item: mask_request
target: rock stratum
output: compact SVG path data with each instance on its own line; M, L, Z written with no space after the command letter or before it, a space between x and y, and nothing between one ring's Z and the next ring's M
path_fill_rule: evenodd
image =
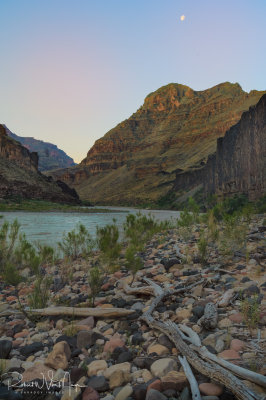
M38 171L38 153L32 153L18 142L9 137L7 133L4 125L0 125L0 198L12 198L16 197L30 199L39 199L56 202L70 203L73 204L79 203L79 198L75 190L70 188L63 182L54 180L45 176Z
M266 193L266 95L263 95L257 105L250 107L249 111L243 113L239 122L233 126L226 132L225 136L217 139L217 148L216 153L210 156L205 166L191 172L177 174L173 189L177 192L182 192L184 187L191 190L194 190L202 186L207 193L215 193L219 195L227 195L231 196L239 193L246 194L250 200L255 200Z
M75 165L74 160L70 157L62 150L55 145L51 143L45 142L41 140L38 140L32 137L23 137L19 136L12 132L5 126L8 135L15 140L19 142L31 152L37 152L39 159L39 171L46 171L61 168L65 168L70 167Z
M146 203L154 203L176 185L176 175L186 177L191 173L192 175L207 163L209 156L215 153L217 138L223 137L228 129L238 122L243 112L248 110L250 106L255 105L265 92L261 91L253 91L246 93L239 85L226 82L204 91L196 91L184 85L172 83L159 89L147 96L142 106L129 118L112 129L102 138L96 141L84 160L78 166L53 172L54 177L63 181L75 188L82 199L88 199L97 204L129 204L134 205ZM182 190L187 190L185 185Z

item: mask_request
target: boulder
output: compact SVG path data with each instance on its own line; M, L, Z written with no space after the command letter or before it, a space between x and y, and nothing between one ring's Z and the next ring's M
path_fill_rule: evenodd
M63 370L67 369L68 365L68 361L70 360L71 355L71 351L69 346L67 342L63 341L55 344L51 353L49 353L47 358L45 362L46 365L57 370L57 369L62 368Z
M177 370L177 365L176 361L170 358L165 358L157 360L151 365L151 372L153 375L153 376L161 378L162 377L168 374L170 371Z

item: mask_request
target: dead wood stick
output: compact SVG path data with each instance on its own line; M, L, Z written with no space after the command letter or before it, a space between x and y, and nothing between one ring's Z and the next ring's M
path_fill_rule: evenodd
M131 315L136 311L127 309L117 308L83 308L67 307L62 306L58 307L50 307L42 309L33 309L29 312L34 315L47 316L56 316L60 315L78 317L86 317L90 316L101 317L121 317Z
M192 346L192 349L199 353L201 357L209 361L212 361L222 366L231 371L241 378L244 379L248 380L257 384L265 388L266 388L266 377L262 375L234 364L227 361L215 355L207 350L206 347L202 347Z
M152 295L153 293L153 291L152 287L148 286L136 287L130 287L130 286L126 284L123 286L123 290L124 290L126 294L133 295Z
M197 381L196 380L188 362L187 361L186 357L178 356L178 358L183 368L185 374L189 382L191 390L193 400L201 400L201 397Z
M241 378L248 380L257 384L263 387L266 387L266 377L262 375L239 366L229 362L219 357L208 351L206 347L201 345L201 341L197 333L192 330L191 328L184 325L179 324L176 328L186 333L187 336L183 335L183 339L193 344L195 346L189 346L198 353L204 359L215 362L227 369L233 372Z
M162 301L164 297L169 295L173 291L166 291L164 292L162 288L153 282L152 283L152 287L154 287L154 291L156 296L149 308L143 315L141 319L145 321L149 327L162 332L169 337L181 354L186 357L189 363L198 371L208 377L224 385L240 400L258 400L262 398L259 394L255 393L251 390L230 372L227 370L216 364L204 361L185 343L177 328L169 323L163 323L154 319L152 314L158 304ZM180 288L179 291L183 292L190 289L196 285L194 284L184 288ZM201 282L195 283L200 284Z

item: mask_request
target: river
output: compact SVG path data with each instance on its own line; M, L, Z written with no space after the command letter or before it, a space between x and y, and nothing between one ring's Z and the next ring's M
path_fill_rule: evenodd
M4 218L0 218L0 227L4 221L13 222L16 218L21 226L21 232L25 233L29 241L34 242L38 241L39 242L55 246L61 239L64 232L68 232L75 228L78 223L81 223L86 226L92 237L95 237L97 226L101 227L112 223L114 218L116 219L116 224L121 228L129 212L135 214L139 211L144 214L151 214L155 219L160 221L167 220L171 220L176 221L179 215L179 211L157 210L149 210L121 207L99 207L102 208L107 208L111 211L107 213L83 213L43 212L26 212L22 211L10 212L0 212L0 213Z

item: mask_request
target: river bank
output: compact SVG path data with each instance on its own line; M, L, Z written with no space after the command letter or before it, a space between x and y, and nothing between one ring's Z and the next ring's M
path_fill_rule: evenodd
M69 373L71 384L67 381L64 388L50 389L49 398L55 399L53 389L60 393L61 400L73 399L92 400L125 400L131 398L142 400L191 399L189 384L178 357L185 349L185 344L177 348L167 335L150 326L145 316L152 304L153 290L149 285L157 285L164 291L174 291L159 302L153 313L155 320L165 324L168 320L186 327L192 333L197 334L201 343L215 356L257 373L264 374L263 361L265 354L264 344L266 339L265 317L266 313L265 254L265 216L253 216L247 224L245 234L245 252L239 248L231 252L223 246L224 235L219 241L214 238L207 242L206 253L201 247L202 235L207 229L207 224L195 224L183 229L169 229L154 236L145 247L141 255L144 267L136 273L135 283L130 287L132 276L121 257L119 270L106 275L96 296L94 309L99 317L87 315L85 319L75 318L74 310L90 306L91 288L88 283L88 271L94 266L102 263L98 252L86 260L79 259L74 262L43 266L43 275L52 277L48 306L57 306L71 307L72 313L70 317L61 312L59 316L39 317L33 322L20 313L14 288L1 284L1 335L0 350L5 359L5 369L13 372L4 381L16 379L15 371L21 373L24 381L28 382L44 376L48 382L52 372L54 379L63 379ZM202 370L193 370L202 395L218 400L234 399L234 390L212 381ZM34 276L28 285L20 284L19 294L22 305L27 305L28 297L34 288ZM263 388L245 379L242 383L258 393L263 393ZM206 306L211 303L215 311L213 320L206 320ZM117 316L101 317L101 313L108 312ZM232 241L228 238L227 246L233 246ZM40 388L38 396L43 392Z

